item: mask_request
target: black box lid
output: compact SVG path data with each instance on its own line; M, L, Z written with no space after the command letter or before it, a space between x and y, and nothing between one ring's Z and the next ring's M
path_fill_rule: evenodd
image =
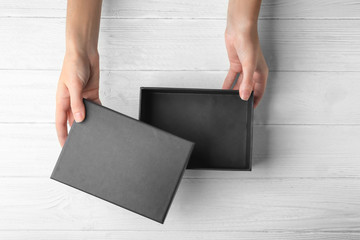
M86 110L86 119L81 123L74 123L51 176L51 178L100 198L161 223L163 223L185 169L193 147L193 143L126 116L84 99Z

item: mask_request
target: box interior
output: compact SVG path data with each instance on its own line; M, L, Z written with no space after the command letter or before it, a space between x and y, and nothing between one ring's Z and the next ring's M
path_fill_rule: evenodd
M253 96L247 101L241 100L237 91L231 90L191 89L147 88L141 88L140 110L139 119L149 124L195 143L194 149L188 164L187 168L214 169L226 169L251 170L252 119L253 113Z

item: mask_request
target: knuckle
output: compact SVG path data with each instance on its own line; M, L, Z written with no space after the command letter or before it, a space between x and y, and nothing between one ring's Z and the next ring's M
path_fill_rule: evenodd
M265 77L266 75L266 78L269 74L269 69L267 65L266 65L264 70L263 73Z
M252 90L252 86L249 84L245 83L241 85L241 90L246 91L251 91Z
M76 110L80 110L82 107L82 101L81 101L77 99L73 98L71 102L71 108L73 111Z
M242 63L243 67L245 70L250 70L248 71L254 70L256 66L255 62L251 60L246 60L248 61L245 61Z
M81 80L77 79L71 79L68 84L68 87L74 89L79 89L79 90L83 88L83 82Z
M267 68L262 71L260 73L261 78L266 80L268 78L269 74L269 69Z

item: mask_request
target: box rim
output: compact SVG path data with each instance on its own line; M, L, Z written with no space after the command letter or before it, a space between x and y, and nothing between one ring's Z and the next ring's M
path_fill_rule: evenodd
M139 109L139 113L138 117L139 121L142 121L143 107L143 96L144 92L163 93L185 93L204 94L209 93L207 94L230 95L237 95L239 94L238 90L220 89L196 88L183 88L161 87L140 87ZM252 142L253 136L253 117L254 113L253 104L253 99L254 97L252 92L247 103L247 119L246 123L247 135L246 147L247 151L246 156L246 162L247 168L185 168L191 170L207 170L230 171L252 171L252 154L253 140Z

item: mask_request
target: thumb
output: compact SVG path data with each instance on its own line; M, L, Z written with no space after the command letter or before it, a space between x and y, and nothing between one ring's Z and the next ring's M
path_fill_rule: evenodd
M255 69L255 67L251 64L245 64L247 65L243 65L243 79L240 86L239 91L241 99L247 101L249 98L253 89L254 84L253 83L253 77Z
M85 107L83 101L82 93L82 89L81 86L72 86L69 90L70 96L71 110L73 115L76 122L81 122L84 120L85 116Z

